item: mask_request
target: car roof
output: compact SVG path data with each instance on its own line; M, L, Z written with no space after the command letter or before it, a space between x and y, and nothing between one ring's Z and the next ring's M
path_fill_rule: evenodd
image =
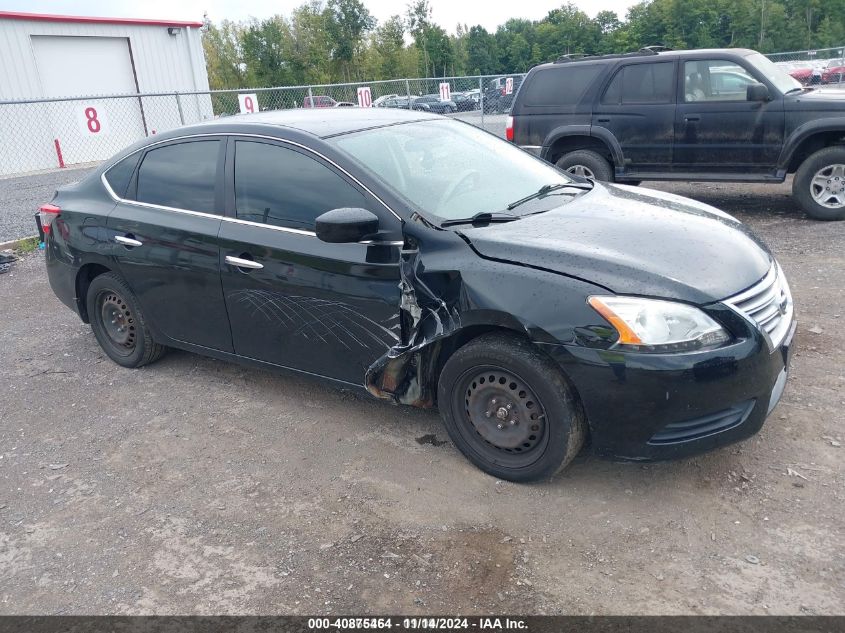
M710 49L697 49L662 51L650 54L637 52L622 54L587 56L552 62L539 65L530 70L549 68L563 68L575 64L604 63L613 63L634 60L650 60L657 61L658 59L694 57L711 55L743 57L757 53L755 50L739 48L714 48Z
M234 126L241 128L253 124L257 127L262 126L275 126L299 131L321 138L325 138L356 131L421 120L438 120L442 117L421 112L397 109L367 108L312 109L307 108L261 112L253 114L243 114L212 120L178 129L174 131L183 134L187 134L223 132Z

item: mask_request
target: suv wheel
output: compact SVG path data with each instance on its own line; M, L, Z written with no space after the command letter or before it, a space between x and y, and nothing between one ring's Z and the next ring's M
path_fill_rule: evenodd
M599 154L590 150L578 150L565 154L556 161L556 166L562 170L569 173L595 180L613 182L613 169L609 162Z
M813 154L802 163L793 178L793 196L809 216L821 220L845 220L845 147L828 147Z
M458 449L479 468L498 478L519 482L526 482L549 478L568 464L583 446L586 434L586 420L568 384L555 364L525 340L509 335L493 334L477 338L458 350L445 364L438 382L438 406L450 437Z

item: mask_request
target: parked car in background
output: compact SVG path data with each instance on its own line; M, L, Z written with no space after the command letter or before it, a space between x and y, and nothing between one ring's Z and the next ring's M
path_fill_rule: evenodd
M471 99L477 104L479 104L481 99L481 93L480 89L477 88L463 92L467 97Z
M451 100L442 100L439 94L428 94L413 99L412 108L415 109L429 111L441 114L449 114L457 111L457 106L455 102Z
M410 101L408 97L404 96L394 96L377 103L379 104L373 104L377 107L386 108L395 108L410 109Z
M787 70L788 74L803 85L810 85L814 83L813 78L814 80L815 74L814 69L810 66L801 65L797 67L794 66Z
M375 107L379 107L384 102L390 99L400 96L396 94L390 94L388 95L383 95L375 99L372 104Z
M453 92L451 95L451 100L455 103L457 111L472 111L478 109L479 105L477 101L474 100L464 93L458 92Z
M845 62L840 59L835 60L831 60L821 73L821 84L828 84L835 83L837 84L842 83L845 78Z
M303 101L303 108L326 108L335 107L337 103L335 100L328 96L324 95L316 95L318 96L305 97Z
M497 478L519 481L545 480L572 461L586 443L600 456L638 461L683 457L745 439L758 432L778 402L786 385L795 324L792 300L783 270L764 244L737 220L711 206L670 194L584 180L565 173L475 126L426 113L350 108L315 114L295 110L266 112L183 127L147 138L100 165L80 182L62 187L40 213L46 236L46 272L55 295L89 324L104 353L121 367L136 368L156 361L170 347L328 382L404 405L439 409L452 442L471 462ZM314 428L314 441L324 453L336 443ZM122 373L112 389L149 376ZM392 451L390 443L369 442L371 451ZM78 338L62 342L84 348L88 342Z
M637 183L643 180L663 180L780 183L793 173L793 197L809 216L825 220L845 220L845 124L845 93L802 85L763 55L747 49L719 49L660 52L645 50L635 53L565 59L532 68L524 80L506 126L506 136L524 148L570 172L599 180Z
M512 76L512 91L508 93L508 77L500 77L489 80L484 92L484 103L483 105L485 113L504 113L510 110L512 106L514 97L518 90L523 80L523 76Z

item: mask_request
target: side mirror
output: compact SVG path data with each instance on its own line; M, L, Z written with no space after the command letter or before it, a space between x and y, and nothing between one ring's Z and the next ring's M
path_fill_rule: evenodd
M377 216L368 210L360 208L337 208L324 213L316 218L316 235L320 240L330 243L354 243L362 240L377 233L379 221Z
M747 85L746 94L746 101L761 102L769 101L770 95L768 87L760 83L754 83Z

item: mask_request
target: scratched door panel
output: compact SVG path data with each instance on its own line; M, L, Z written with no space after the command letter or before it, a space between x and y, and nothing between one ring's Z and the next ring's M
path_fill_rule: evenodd
M356 384L363 384L366 369L398 343L400 334L398 247L356 244L326 244L312 235L291 233L258 226L224 222L221 229L222 283L231 325L234 350L240 355ZM240 269L225 262L225 254L246 255L264 267L259 269Z

